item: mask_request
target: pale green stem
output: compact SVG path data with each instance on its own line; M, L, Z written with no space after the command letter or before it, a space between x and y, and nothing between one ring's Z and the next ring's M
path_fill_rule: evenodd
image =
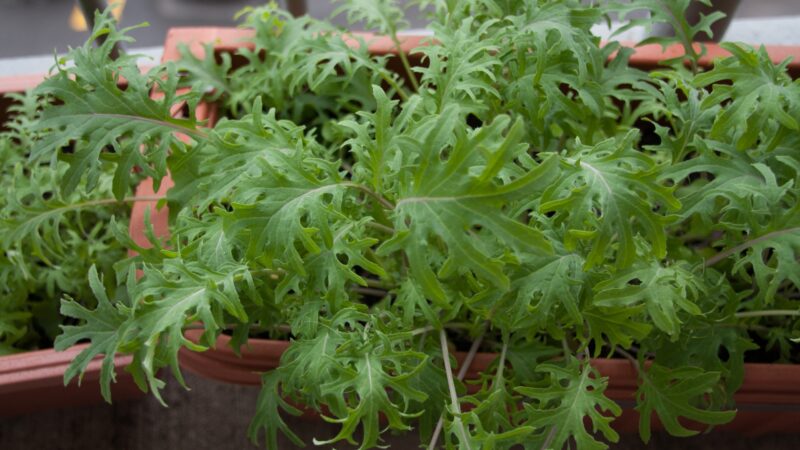
M465 378L466 374L470 367L479 349L485 334L485 329L473 342L469 351L457 375L457 379L462 380ZM427 450L433 450L438 441L438 439L443 427L443 422L444 416L441 415L437 423ZM488 327L488 322L486 322L484 327Z
M440 331L440 341L445 371L447 378L448 385L450 396L452 412L454 414L460 414L460 407L452 373L452 369L450 363L447 338L445 330L442 328Z
M557 425L554 425L550 430L545 440L540 448L540 450L545 450L549 449L552 442L555 437L556 433L557 433L558 427Z
M784 235L793 233L800 232L800 227L796 227L792 228L784 229L771 232L764 235L747 241L739 245L726 249L705 261L704 267L709 267L721 261L734 254L736 254L768 239L780 237Z
M379 70L379 74L384 81L388 84L396 91L398 95L403 101L407 101L409 97L403 88L388 74L383 70Z
M440 331L440 341L445 370L451 402L451 413L455 416L460 416L461 412L453 377L449 357L449 353L447 345L447 337L443 327ZM467 433L462 424L460 424L460 433L467 449L470 449L469 445L466 439ZM433 439L428 449L433 449L436 443ZM434 436L438 441L438 434Z
M615 351L624 357L629 360L639 374L642 375L640 365L638 361L635 357L625 350L618 346L616 346Z
M342 185L360 190L365 193L372 197L376 200L382 205L388 209L394 209L396 206L379 194L365 186L357 183L349 182L343 182Z
M366 226L370 227L388 234L392 235L396 232L393 228L386 226L377 222L372 222L366 222Z
M46 217L74 210L82 209L90 207L129 203L140 201L157 201L165 197L162 196L140 196L138 197L128 197L118 200L115 198L95 200L72 204L52 209L28 218L24 223L24 224Z
M391 38L396 48L401 61L411 84L415 92L419 92L419 85L417 81L416 76L412 69L409 61L405 53L402 48L402 45L400 41L395 32L391 33Z
M772 316L800 316L800 310L761 310L759 311L748 311L735 313L734 316L738 318L763 317Z
M498 366L494 382L494 388L498 389L504 385L504 380L503 376L508 344L506 339L504 339L498 364Z

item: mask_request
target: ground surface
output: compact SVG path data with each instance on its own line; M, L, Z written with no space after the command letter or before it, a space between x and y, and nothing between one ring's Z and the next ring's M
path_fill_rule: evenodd
M166 388L165 399L171 407L163 408L151 397L132 402L39 413L0 421L0 449L6 450L51 449L55 450L114 449L143 450L215 450L259 448L249 443L246 437L247 426L255 408L258 388L228 385L206 380L187 373L185 377L192 390L187 392L172 382ZM611 448L617 449L666 449L787 450L800 448L800 435L766 436L758 438L746 438L731 434L723 435L716 434L684 439L678 439L656 434L649 446L644 446L636 436L623 436L621 443ZM336 427L318 420L287 419L288 424L310 444L306 448L318 448L311 445L311 437L326 438L335 435ZM406 437L394 437L388 442L393 450L418 449L420 444L414 434ZM284 439L279 446L281 450L299 448ZM336 446L341 449L354 447Z

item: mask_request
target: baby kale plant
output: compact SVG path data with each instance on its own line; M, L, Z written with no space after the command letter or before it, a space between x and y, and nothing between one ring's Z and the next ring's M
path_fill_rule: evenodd
M61 312L79 322L63 328L59 348L87 339L92 344L73 364L66 379L83 371L93 355L106 355L105 394L114 354L133 354L132 375L158 398L164 385L158 371L168 366L181 383L178 350L204 351L226 332L237 350L255 336L290 340L279 368L266 373L250 435L276 449L278 431L299 442L280 416L299 413L290 403L313 409L342 428L336 436L319 436L316 445L350 441L364 448L379 446L386 431L416 429L423 445L465 448L563 448L602 448L619 438L611 425L621 408L604 394L608 381L589 363L595 358L626 357L638 372L641 439L649 440L653 412L671 435L693 435L678 419L713 425L731 421L736 411L732 396L742 383L746 351L770 361L793 362L800 303L800 177L800 85L787 75L787 61L774 65L764 49L724 43L731 55L707 69L698 64L703 49L691 43L718 15L690 24L682 17L689 0L650 0L600 7L575 0L551 1L419 0L416 5L430 14L433 37L409 54L378 58L368 52L369 37L355 37L311 17L293 18L272 6L249 10L243 23L254 30L251 46L232 54L190 56L140 73L133 56L109 59L110 45L126 37L102 14L95 31L106 43L74 49L37 92L51 100L37 121L33 160L64 160L69 167L62 195L71 195L79 185L102 190L101 173L114 166L112 192L124 201L136 169L159 184L168 174L175 182L166 199L171 215L170 238L145 249L124 240L139 256L117 266L117 288L128 294L111 299L97 270L89 274L96 310L66 299ZM630 25L672 24L685 55L648 74L627 64L633 50L615 41L602 43L590 30L612 14ZM340 15L385 35L400 49L404 11L392 1L342 0ZM467 367L478 350L498 356L478 380L462 380L452 357L456 350L467 351ZM224 113L215 125L199 121L193 112L200 101L216 102ZM184 330L200 326L205 331L199 343L184 337ZM649 18L626 22L628 12L649 10Z

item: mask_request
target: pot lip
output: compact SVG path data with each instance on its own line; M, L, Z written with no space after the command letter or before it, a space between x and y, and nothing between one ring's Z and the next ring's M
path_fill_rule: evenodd
M46 73L40 73L36 74L14 75L0 77L0 96L10 93L20 93L35 87L43 81L46 77Z
M242 47L253 47L246 40L254 36L254 30L245 28L212 27L172 27L167 31L162 62L177 60L180 58L179 45L188 45L194 54L203 54L203 44L213 43L215 50L224 51L233 51ZM683 47L679 44L673 44L664 49L658 44L649 44L636 47L633 41L619 40L621 44L634 50L630 58L629 64L639 67L657 67L660 61L683 55ZM800 77L800 45L768 45L745 43L755 48L765 47L773 62L779 63L790 57L788 70L792 77ZM390 37L364 32L350 32L345 34L358 38L363 38L369 46L371 52L382 55L398 53ZM707 42L697 42L698 50L701 44L705 46L707 51L698 61L702 67L711 67L715 59L731 55L719 43ZM432 37L428 34L419 34L409 33L400 35L401 47L405 52L409 52Z
M203 55L205 44L212 43L215 50L232 52L240 48L253 48L252 43L246 41L256 35L253 29L229 27L173 27L168 29L165 41L162 62L173 61L180 59L179 47L186 44L194 55ZM369 32L353 31L349 31L342 33L347 42L357 43L359 39L363 39L367 44L371 53L379 55L396 54L397 50L394 44L389 37ZM428 39L430 35L410 33L398 36L401 43L401 49L408 53Z
M0 419L48 410L101 404L105 403L98 382L101 377L102 355L95 356L88 366L82 378L67 384L63 382L65 372L72 361L79 353L87 348L89 344L78 344L59 352L52 348L0 356ZM146 393L137 386L132 376L122 370L132 362L132 355L117 355L113 361L113 369L117 376L110 388L114 402L132 400L144 397Z
M255 338L249 338L246 344L242 346L242 358L247 357L250 353L254 353L252 349L281 348L286 348L291 344L292 340ZM763 371L767 373L776 371L776 369L785 372L796 372L796 376L800 376L800 364L778 363L746 362L744 366L748 369ZM237 355L229 345L231 338L228 334L220 334L214 347L210 347L206 352L215 352L228 353ZM620 367L629 367L633 368L629 361L623 358L601 358L590 358L594 363L603 364L607 364ZM203 329L190 329L183 332L184 336L194 342L198 342L200 337L203 333ZM475 354L495 358L500 354L495 352L479 352ZM800 385L797 390L800 391Z
M88 344L76 344L62 351L57 351L53 348L43 349L0 356L0 395L50 385L63 385L63 375L74 359L90 345ZM89 364L84 375L83 379L95 379L99 378L104 355L96 355ZM114 371L124 368L132 362L132 355L118 355L114 357Z
M204 352L193 354L187 368L191 370L204 361L219 365L224 365L226 371L238 371L250 374L259 371L269 370L278 366L280 358L276 353L285 351L292 341L286 340L252 338L241 348L241 356L237 355L229 345L231 337L222 333L217 339L215 347L210 348ZM800 364L763 363L745 363L745 372L743 384L737 392L737 396L771 395L784 394L786 399L773 398L769 401L760 403L800 403L800 387L795 381L800 378ZM628 360L619 358L592 358L592 365L609 379L609 390L635 390L638 385L636 371ZM495 360L499 354L490 352L478 352L468 374L476 375ZM184 336L197 343L204 330L192 329L184 332ZM454 356L463 358L466 352L456 352Z

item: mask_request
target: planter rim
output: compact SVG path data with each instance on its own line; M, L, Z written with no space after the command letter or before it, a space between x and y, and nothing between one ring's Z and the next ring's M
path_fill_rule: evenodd
M223 334L218 337L215 347L199 353L182 349L180 356L181 367L201 376L235 384L260 385L260 374L278 367L282 353L290 346L290 340L251 339L240 349L241 355L237 355L230 345L231 337ZM795 405L800 404L800 365L790 364L746 363L743 384L734 396L737 402L782 405L791 404ZM592 365L599 370L602 376L609 378L608 395L615 400L630 400L634 398L638 383L636 371L627 359L592 359ZM475 379L498 357L497 353L478 352L467 374L467 379ZM184 335L193 342L198 343L204 330L186 330ZM465 352L455 352L457 361L463 361Z
M7 392L28 389L32 386L51 383L51 379L56 378L62 380L64 372L71 362L85 349L90 345L87 344L79 344L62 351L57 351L52 348L19 353L0 357L0 395ZM84 379L98 379L103 355L97 355L89 364ZM116 356L114 362L115 369L120 369L130 364L133 356Z
M255 35L254 30L245 28L223 27L173 27L167 31L162 62L178 60L180 56L179 46L184 45L188 46L192 53L199 56L204 54L204 44L213 43L214 50L231 52L241 48L253 48L253 44L247 41ZM397 50L394 44L389 37L369 32L352 31L342 33L348 43L357 44L361 38L368 44L370 52L377 55L396 54ZM406 34L399 36L401 47L406 53L421 45L425 39L431 38L427 35Z
M89 344L78 344L58 353L53 348L0 356L0 418L19 415L51 409L103 404L104 400L97 384L100 376L103 355L97 355L89 364L81 380L76 380L65 386L63 378L65 372L72 361L82 351L87 348ZM121 371L132 362L132 356L115 356L113 369L117 373L116 382L111 385L111 393L114 401L123 401L141 398L146 394L135 384L132 375Z
M203 45L212 42L216 51L233 51L242 47L252 47L252 44L245 41L255 35L253 29L228 27L173 27L168 30L164 47L163 62L180 59L179 44L186 44L194 54L201 56L204 50ZM683 55L683 47L678 44L673 44L664 49L658 44L649 44L636 47L635 42L620 40L621 44L634 50L629 63L635 67L649 68L658 67L660 61L677 57ZM747 43L755 47L764 46L774 63L779 63L790 57L791 59L787 69L793 78L800 76L800 45L760 45ZM390 38L366 32L351 32L345 34L358 38L362 38L368 43L371 52L381 55L398 53ZM707 51L699 60L701 67L711 67L715 59L731 55L728 51L721 47L718 43L704 42ZM431 38L431 35L410 33L400 35L401 47L405 52L409 52Z
M35 87L45 79L46 75L41 73L39 74L17 75L0 77L0 95L11 93L19 93Z

